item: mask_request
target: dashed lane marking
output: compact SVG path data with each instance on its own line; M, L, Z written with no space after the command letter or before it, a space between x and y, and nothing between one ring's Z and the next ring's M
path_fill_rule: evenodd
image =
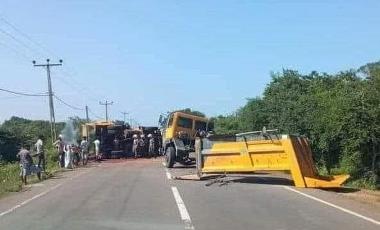
M172 177L169 171L167 169L166 171L166 175L169 180L173 179L172 178Z
M172 186L171 188L174 196L174 198L177 204L181 218L185 225L185 229L188 230L193 230L195 229L191 221L191 220L190 216L182 199L177 188L177 187Z

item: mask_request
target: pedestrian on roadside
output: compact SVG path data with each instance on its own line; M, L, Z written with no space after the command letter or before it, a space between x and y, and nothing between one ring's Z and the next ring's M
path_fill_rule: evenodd
M94 142L93 141L95 148L95 156L97 161L100 161L101 160L100 151L100 142L98 138L96 138Z
M119 139L115 136L114 140L113 141L113 150L115 151L119 151L120 149L120 143Z
M152 156L156 157L155 150L155 142L154 138L152 134L148 134L149 142L149 150L148 148L149 157L153 157Z
M82 140L80 144L81 156L82 164L85 165L87 164L88 158L88 143L87 138L85 135L82 139Z
M73 158L74 152L73 154L74 146L75 145L67 144L64 149L65 155L65 159L64 161L65 165L64 165L66 169L73 169Z
M133 136L133 140L132 151L135 159L136 157L137 159L138 154L138 150L139 140L137 134L134 134Z
M141 134L138 142L139 143L138 146L137 150L140 156L141 155L143 157L145 157L147 153L146 148L147 147L146 143L146 139L144 134Z
M64 158L65 160L65 151L64 153L65 144L63 140L63 136L61 133L58 137L58 139L52 144L56 147L58 154L59 162L59 166L62 168L64 168L65 163Z
M29 150L28 151L29 147L27 144L24 144L21 148L17 155L17 157L21 160L19 161L20 165L20 177L22 181L23 182L25 186L27 183L27 176L33 174L31 173L36 173L38 177L39 180L41 180L41 172L40 168L35 165L34 166L33 160L31 154Z
M40 167L44 172L46 169L46 163L44 151L43 144L43 135L39 135L37 142L35 144L35 148L37 153L38 161L38 167Z

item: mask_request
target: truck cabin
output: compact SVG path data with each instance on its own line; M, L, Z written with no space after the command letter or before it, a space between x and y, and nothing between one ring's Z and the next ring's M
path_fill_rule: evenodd
M169 115L167 122L165 133L165 139L170 139L175 138L186 139L190 141L194 140L197 133L203 131L208 131L208 126L209 126L207 118L193 115L181 112L174 112Z

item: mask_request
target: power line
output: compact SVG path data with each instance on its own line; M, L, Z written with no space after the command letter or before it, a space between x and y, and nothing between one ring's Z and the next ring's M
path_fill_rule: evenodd
M2 15L0 15L0 21L10 28L7 30L0 28L0 32L13 40L17 43L16 46L11 47L6 44L0 44L12 50L27 60L30 60L29 56L31 52L33 54L44 55L44 53L48 53L54 56L58 56L41 43L35 40L12 23L8 20ZM81 91L80 95L85 94L87 98L93 101L99 101L94 96L94 92L99 97L98 91L90 88L86 84L82 84L72 73L59 69L62 74L61 76L56 76L59 80L71 88L79 89L73 91L77 93ZM55 95L51 92L48 96L55 98L63 104L75 110L84 110L68 103L63 100ZM13 48L18 46L17 44L21 45L30 52L24 52L27 50ZM89 110L90 113L99 119L103 119L101 117ZM16 32L19 36L11 33L11 31ZM50 118L55 120L54 111L53 112L53 118ZM106 118L108 118L108 111L106 111ZM44 65L36 65L42 67ZM67 70L67 66L63 68ZM42 96L47 96L46 94ZM108 108L105 109L108 110Z
M76 79L72 74L66 71L59 69L64 77L59 79L61 81L72 88L73 87L77 89L83 94L80 95L86 94L87 98L93 101L99 101L92 94L96 93L98 97L102 98L97 90L92 90L85 85L78 81ZM48 53L54 56L58 56L41 43L35 40L12 23L2 15L0 15L0 21L1 21L11 28L20 35L25 38L33 44ZM22 45L28 49L33 52L37 52L39 54L43 54L43 53L31 46L22 41L15 36L9 32L0 29L2 33L3 33L9 37ZM22 55L24 59L30 60L25 53L21 53L12 47L11 49L17 53L17 54ZM65 77L70 78L70 82L74 82L74 84L71 84L65 81ZM67 64L62 68L67 69ZM77 86L82 85L81 88Z
M22 97L21 95L13 95L15 96L4 97L0 97L0 100L15 99Z
M66 102L65 101L54 94L53 97L55 98L63 104L75 110L79 110L82 111L85 109L79 108L70 104Z
M31 51L40 54L37 56L43 56L43 54L39 51L31 47L22 41L20 40L10 33L0 28L0 32L6 35L23 46Z
M0 88L0 92L1 91L17 95L26 96L48 96L48 94L46 93L42 93L36 94L30 93L18 92L6 89Z
M5 16L0 15L0 20L2 21L9 26L14 30L20 34L28 40L34 44L38 46L42 49L46 51L48 53L54 56L58 56L55 54L40 43L31 38L29 35L22 31L13 24L8 20L3 17Z
M103 119L103 118L94 113L89 107L88 110L90 113L91 114L98 119Z
M2 42L0 42L0 46L1 45L14 52L14 53L19 55L27 61L28 61L29 63L32 58L28 57L29 56L24 53L13 47L9 46L6 44Z
M77 90L72 90L76 93L81 96L83 96L85 94L86 97L91 100L94 101L98 102L98 99L91 95L91 93L86 92L86 88L81 87L78 85L80 85L77 81L77 84L72 84L69 80L62 76L56 75L56 79L57 79L68 87L73 88Z

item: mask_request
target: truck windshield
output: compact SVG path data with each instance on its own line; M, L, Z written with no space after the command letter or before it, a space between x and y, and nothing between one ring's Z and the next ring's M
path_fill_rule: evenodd
M206 131L207 125L207 123L202 121L195 121L195 130L200 131Z
M180 127L185 128L192 129L192 125L193 121L192 119L182 117L178 117L177 125Z

